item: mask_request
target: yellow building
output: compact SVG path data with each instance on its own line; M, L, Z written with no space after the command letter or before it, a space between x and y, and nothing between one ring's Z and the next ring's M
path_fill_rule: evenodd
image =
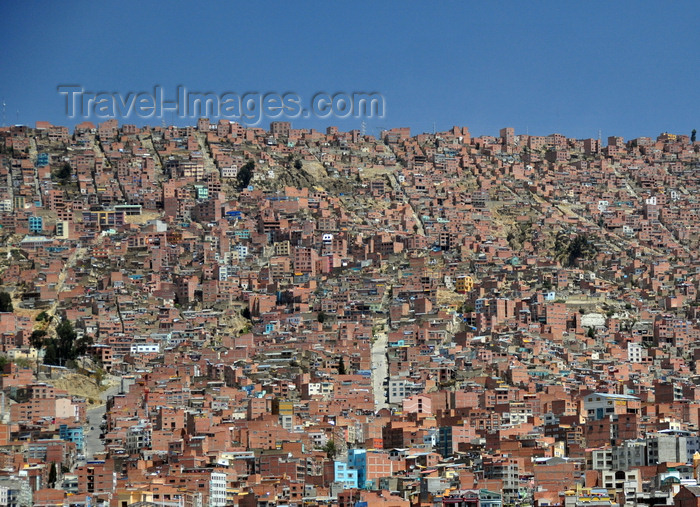
M471 276L467 275L461 275L456 278L455 288L456 292L461 293L465 293L470 292L473 288L474 282Z

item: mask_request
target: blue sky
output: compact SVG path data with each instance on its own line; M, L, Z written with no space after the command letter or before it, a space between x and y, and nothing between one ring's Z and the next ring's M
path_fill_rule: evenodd
M474 135L497 135L499 128L512 125L518 133L545 135L555 132L578 138L619 135L629 138L658 135L662 131L688 134L700 125L700 64L700 6L697 1L666 3L614 2L502 2L418 4L406 2L334 3L254 2L250 4L183 2L79 2L7 2L0 20L0 97L6 101L6 122L32 124L39 119L72 126L76 122L65 117L65 99L56 92L59 84L77 84L89 90L121 93L151 91L156 84L172 96L178 84L201 92L294 92L307 99L317 92L381 92L386 100L386 118L365 120L368 134L385 127L410 126L415 133L465 124ZM360 128L361 119L335 120L293 120L294 128L323 128L331 123L345 130Z

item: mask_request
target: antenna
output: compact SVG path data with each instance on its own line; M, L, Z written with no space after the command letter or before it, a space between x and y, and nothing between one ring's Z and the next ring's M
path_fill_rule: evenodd
M6 103L4 98L3 97L2 106L2 121L3 126L6 126Z

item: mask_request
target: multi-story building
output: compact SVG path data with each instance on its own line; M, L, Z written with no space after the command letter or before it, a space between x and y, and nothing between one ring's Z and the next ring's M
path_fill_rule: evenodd
M484 459L483 465L484 471L484 477L488 479L495 479L501 481L502 485L503 502L506 504L512 504L518 501L519 497L519 467L516 460L503 457L505 458L490 458Z
M582 412L587 420L599 420L611 415L620 414L638 414L641 407L640 399L634 396L605 393L593 393L582 398Z

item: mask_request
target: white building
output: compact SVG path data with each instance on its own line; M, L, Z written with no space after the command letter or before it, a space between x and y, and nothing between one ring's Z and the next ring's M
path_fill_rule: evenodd
M223 507L227 505L226 490L226 474L219 472L212 472L210 482L210 501L209 503L210 507Z
M583 412L588 420L599 420L615 414L625 413L629 411L626 408L630 402L639 402L639 398L633 396L627 395L604 393L593 393L583 397Z
M635 363L641 363L643 358L646 354L642 353L645 351L640 343L628 342L627 347L628 362Z
M229 166L223 167L221 169L221 177L225 179L232 178L236 178L238 172L238 168L237 165L233 165Z
M135 343L130 346L130 353L133 355L139 354L156 353L160 353L160 345L157 343Z
M390 378L389 385L389 394L388 392L389 403L393 404L402 402L404 398L410 397L415 394L421 394L423 390L423 386L408 379L399 377Z
M309 396L322 396L326 399L333 395L334 388L334 384L331 382L315 382L308 384L308 392Z

